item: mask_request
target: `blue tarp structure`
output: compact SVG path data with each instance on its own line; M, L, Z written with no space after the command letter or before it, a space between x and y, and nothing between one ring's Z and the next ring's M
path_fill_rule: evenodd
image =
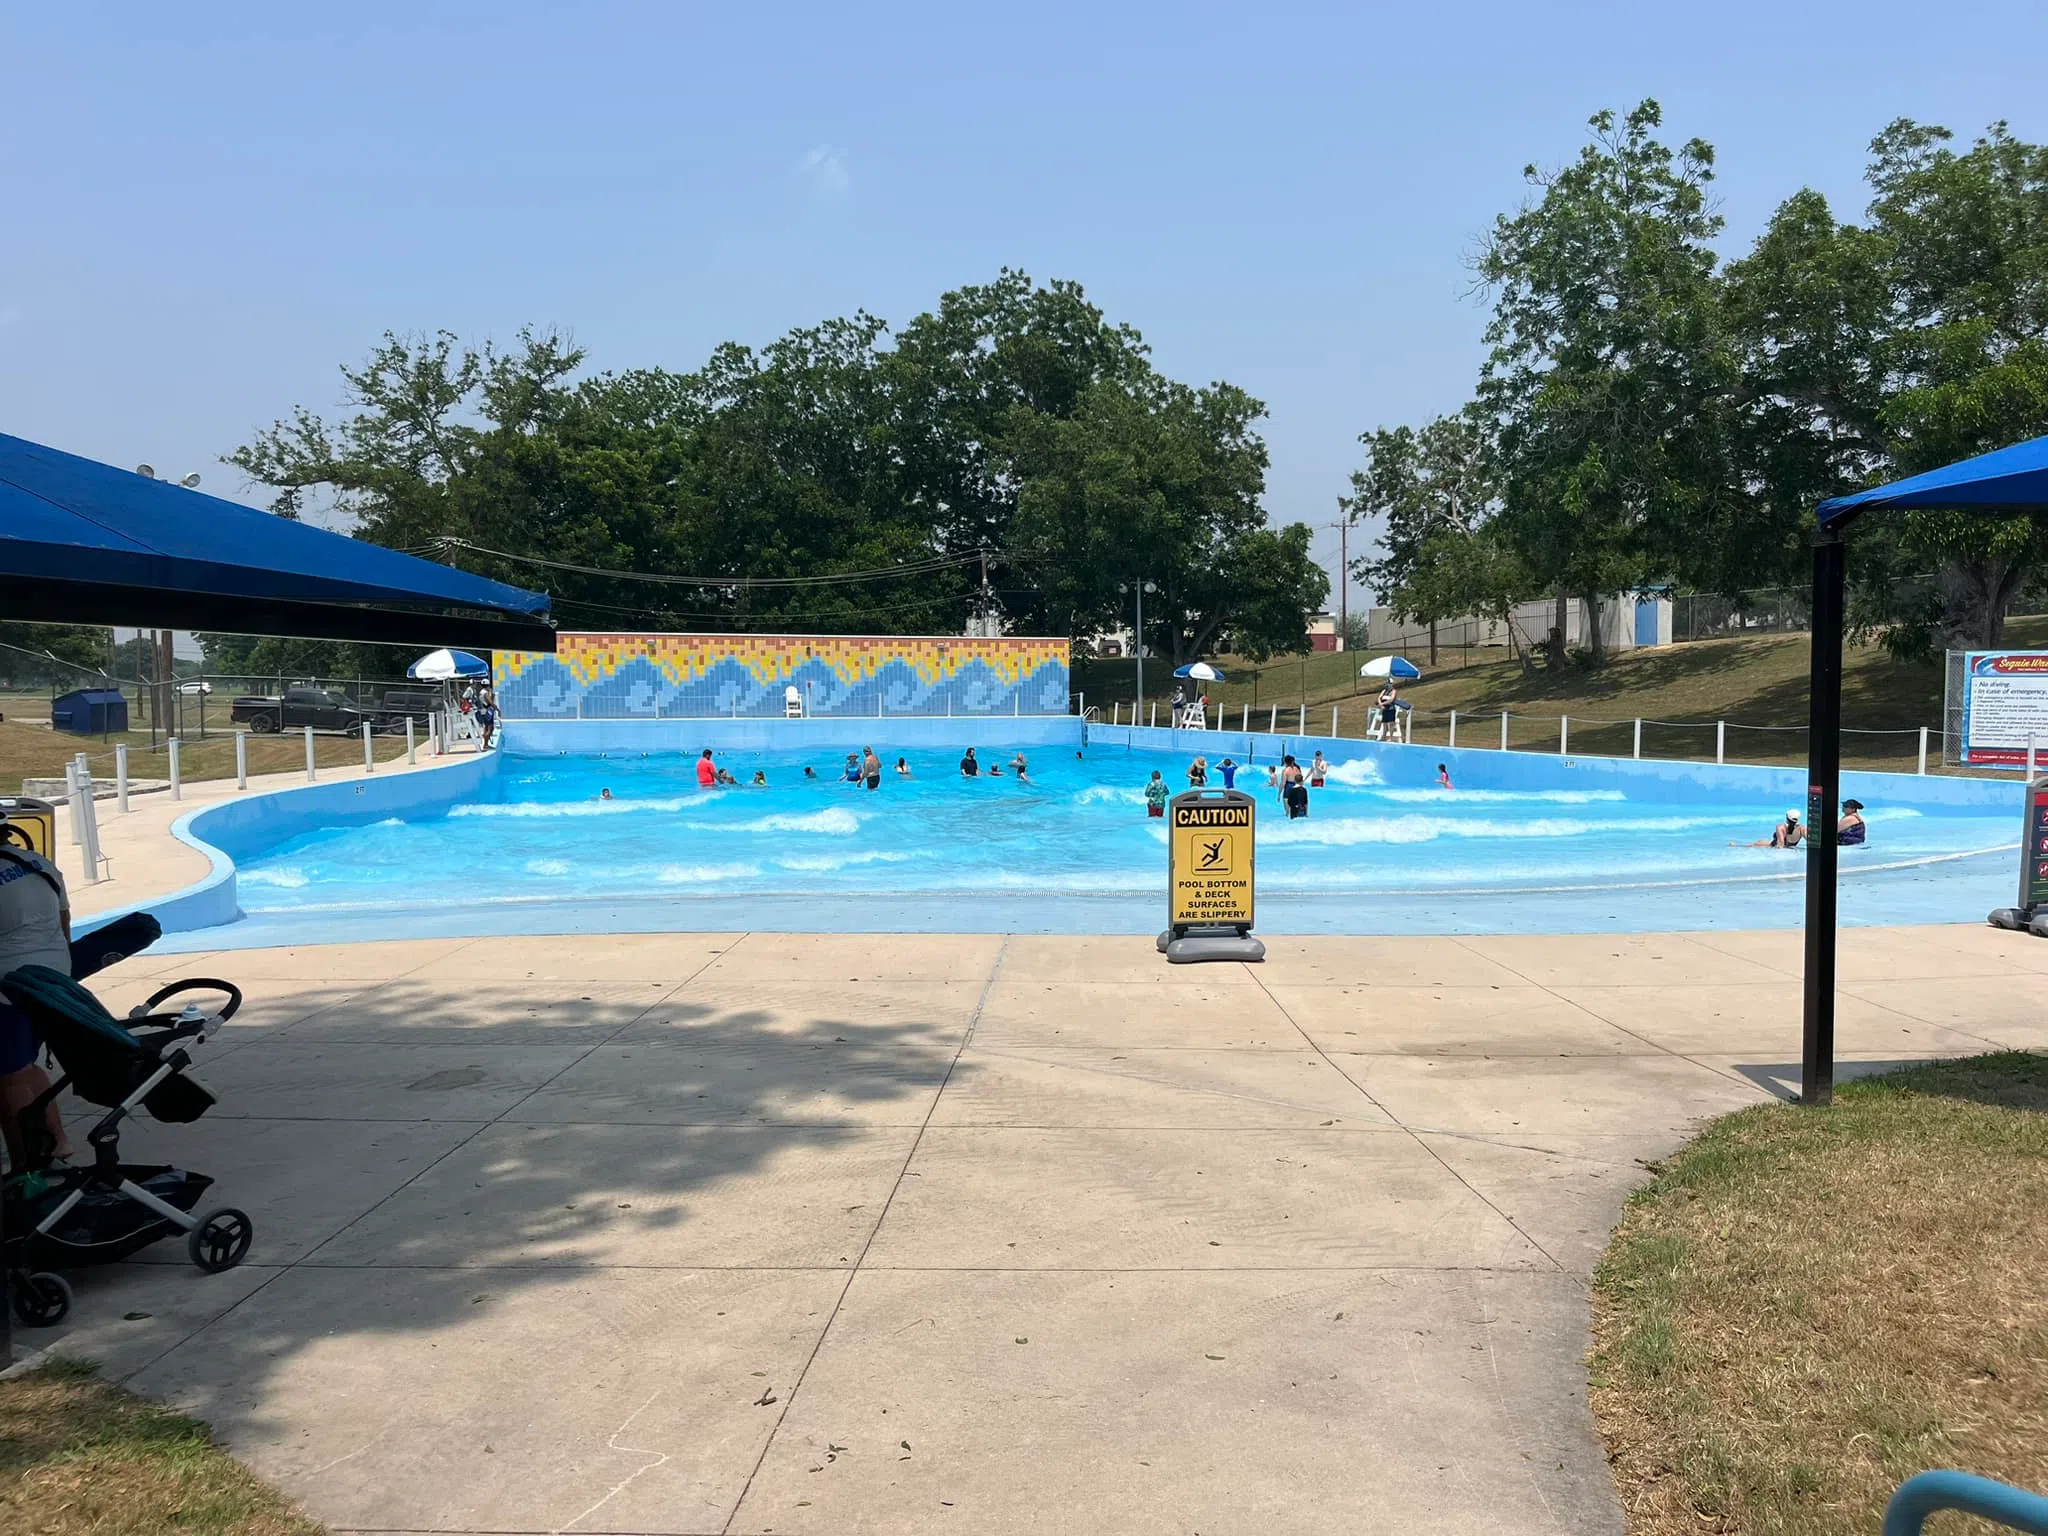
M1926 509L2004 515L2048 513L2048 437L2039 437L1866 491L1825 501L1815 510L1818 526L1813 565L1804 973L1804 1023L1801 1101L1819 1105L1831 1101L1834 1072L1837 897L1842 667L1846 589L1845 531L1864 513Z
M1961 509L2000 513L2048 510L2048 437L2040 437L1850 496L1831 499L1816 509L1822 527L1835 527L1866 511L1929 509Z
M554 651L548 597L0 433L0 617L25 620Z

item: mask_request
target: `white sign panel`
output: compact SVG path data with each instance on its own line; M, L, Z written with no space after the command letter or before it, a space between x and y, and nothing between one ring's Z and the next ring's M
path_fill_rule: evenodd
M1961 761L1969 764L2024 766L2030 738L2043 758L2048 758L2048 652L1967 652L1965 658Z

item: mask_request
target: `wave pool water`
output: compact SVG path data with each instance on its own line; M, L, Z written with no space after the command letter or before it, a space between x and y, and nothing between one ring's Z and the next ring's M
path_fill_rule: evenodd
M840 755L728 752L719 759L743 781L762 770L769 786L699 791L688 756L507 758L473 800L356 825L319 828L237 859L243 922L230 931L235 944L441 933L780 929L866 931L1153 931L1163 922L1164 826L1146 816L1144 787L1154 767L1181 790L1189 756L1117 747L1031 748L1028 779L1011 776L1009 749L981 749L1004 776L963 779L954 753L908 752L909 778L888 767L878 791L841 781ZM1790 926L1799 922L1804 853L1729 846L1767 834L1788 806L1750 771L1731 770L1712 783L1588 774L1583 788L1553 759L1538 784L1519 755L1459 754L1483 787L1439 788L1432 754L1397 750L1340 762L1304 820L1287 821L1261 761L1238 781L1259 796L1258 925L1265 932L1541 932ZM1886 804L1871 794L1869 846L1842 851L1844 922L1974 921L2009 897L2016 821L1993 805Z

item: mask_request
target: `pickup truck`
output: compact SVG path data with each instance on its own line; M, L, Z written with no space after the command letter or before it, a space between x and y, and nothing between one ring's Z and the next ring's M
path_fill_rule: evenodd
M365 712L343 698L324 689L309 687L290 687L280 696L239 696L231 702L231 720L247 725L253 733L262 734L310 726L318 730L355 731L367 719L376 729L387 729L390 722L380 715Z

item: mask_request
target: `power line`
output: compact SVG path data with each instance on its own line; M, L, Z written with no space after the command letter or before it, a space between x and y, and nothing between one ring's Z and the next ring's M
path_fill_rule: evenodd
M932 556L891 567L807 577L771 578L655 574L589 566L490 549L456 536L442 536L432 542L444 552L461 549L513 562L595 577L697 588L749 588L810 587L853 583L932 573L942 569L973 564L985 557L981 552L955 556Z

